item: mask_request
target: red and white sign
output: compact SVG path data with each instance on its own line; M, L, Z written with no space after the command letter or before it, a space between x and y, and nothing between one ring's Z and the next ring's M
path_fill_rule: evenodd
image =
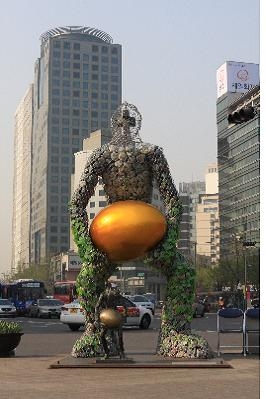
M222 65L218 68L216 76L217 84L217 98L228 92L235 93L246 93L255 86L260 84L259 75L259 64L248 63L244 63L231 61L227 61Z

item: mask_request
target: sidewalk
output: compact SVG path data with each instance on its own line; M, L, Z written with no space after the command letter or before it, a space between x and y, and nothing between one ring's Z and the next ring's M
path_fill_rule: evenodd
M158 399L180 399L243 399L248 398L259 399L259 374L260 362L259 355L250 355L245 358L240 354L225 354L220 357L230 364L232 368L166 368L128 368L88 368L50 369L50 365L66 357L70 353L47 357L24 357L16 356L12 358L0 358L0 399L65 399L69 398L88 399L134 399ZM206 334L212 348L215 340L213 334ZM133 351L128 351L127 356L132 357L140 355Z

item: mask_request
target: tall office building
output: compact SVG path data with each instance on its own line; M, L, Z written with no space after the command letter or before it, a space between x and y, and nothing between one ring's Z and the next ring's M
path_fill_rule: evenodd
M199 199L200 194L204 194L206 189L206 185L204 181L196 181L194 182L185 182L179 183L179 193L183 208L183 212L181 221L180 226L180 231L178 243L178 248L182 253L182 254L195 261L196 255L196 248L197 244L196 233L196 209Z
M260 200L260 157L259 152L260 148L259 139L260 132L259 111L260 98L259 81L259 65L237 62L226 62L217 70L217 117L218 139L218 157L219 191L220 237L220 256L222 261L229 257L236 256L236 239L249 240L259 242ZM228 116L240 111L246 110L249 115L240 115L240 118L233 123Z
M13 204L12 227L12 271L15 271L18 265L22 266L29 264L30 256L30 206L31 200L30 196L31 190L31 168L32 154L31 150L32 140L33 112L33 85L30 85L19 105L16 111L15 116L14 152L14 165L13 188Z
M88 137L93 130L110 127L110 120L113 113L121 103L121 44L115 44L109 35L97 29L86 27L69 26L54 28L44 33L41 37L40 57L35 64L33 111L32 158L31 191L30 259L33 263L38 263L58 253L67 251L69 247L69 220L68 203L70 199L70 186L71 174L74 168L74 158L73 154L82 149L83 139Z
M199 201L196 208L196 254L198 259L197 264L212 265L216 264L219 259L219 223L218 194L218 176L217 163L208 165L205 175L206 189L206 194L199 194Z

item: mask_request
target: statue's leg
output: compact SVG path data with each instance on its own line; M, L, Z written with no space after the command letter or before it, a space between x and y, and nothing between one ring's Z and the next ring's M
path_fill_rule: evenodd
M193 318L193 305L195 293L195 270L187 261L184 257L176 251L171 257L170 262L165 262L162 266L161 271L165 272L167 280L166 295L161 317L161 326L158 339L157 353L164 356L170 356L182 358L206 358L211 356L211 351L207 342L205 339L191 332L191 322ZM163 258L163 252L160 257Z
M93 357L102 356L104 353L100 338L100 330L95 328L94 323L95 319L94 312L97 299L104 287L104 282L99 274L96 266L84 264L77 278L77 290L80 303L84 311L85 319L85 330L81 337L76 341L72 350L72 356L77 357Z
M95 265L91 265L84 264L80 273L77 279L77 289L79 300L84 311L85 317L85 330L81 337L76 341L72 350L72 356L77 357L93 357L104 356L106 353L106 346L109 351L110 356L117 355L117 345L114 341L113 336L108 332L105 337L107 343L105 348L101 339L101 327L99 326L95 327L95 307L101 294L105 289L105 283L109 277L111 268L109 270L103 268L101 264Z

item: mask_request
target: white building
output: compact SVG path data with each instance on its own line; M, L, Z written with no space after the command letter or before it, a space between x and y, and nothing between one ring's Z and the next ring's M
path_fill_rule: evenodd
M215 264L219 259L219 227L218 186L218 177L217 164L209 164L205 173L206 193L199 195L199 202L196 209L196 252L198 257L202 256L206 257L205 261Z
M30 230L31 178L31 166L32 156L31 152L32 138L33 114L33 85L30 85L19 105L16 111L15 116L14 147L14 165L13 188L13 204L12 227L12 271L15 271L18 265L28 265L30 260Z

